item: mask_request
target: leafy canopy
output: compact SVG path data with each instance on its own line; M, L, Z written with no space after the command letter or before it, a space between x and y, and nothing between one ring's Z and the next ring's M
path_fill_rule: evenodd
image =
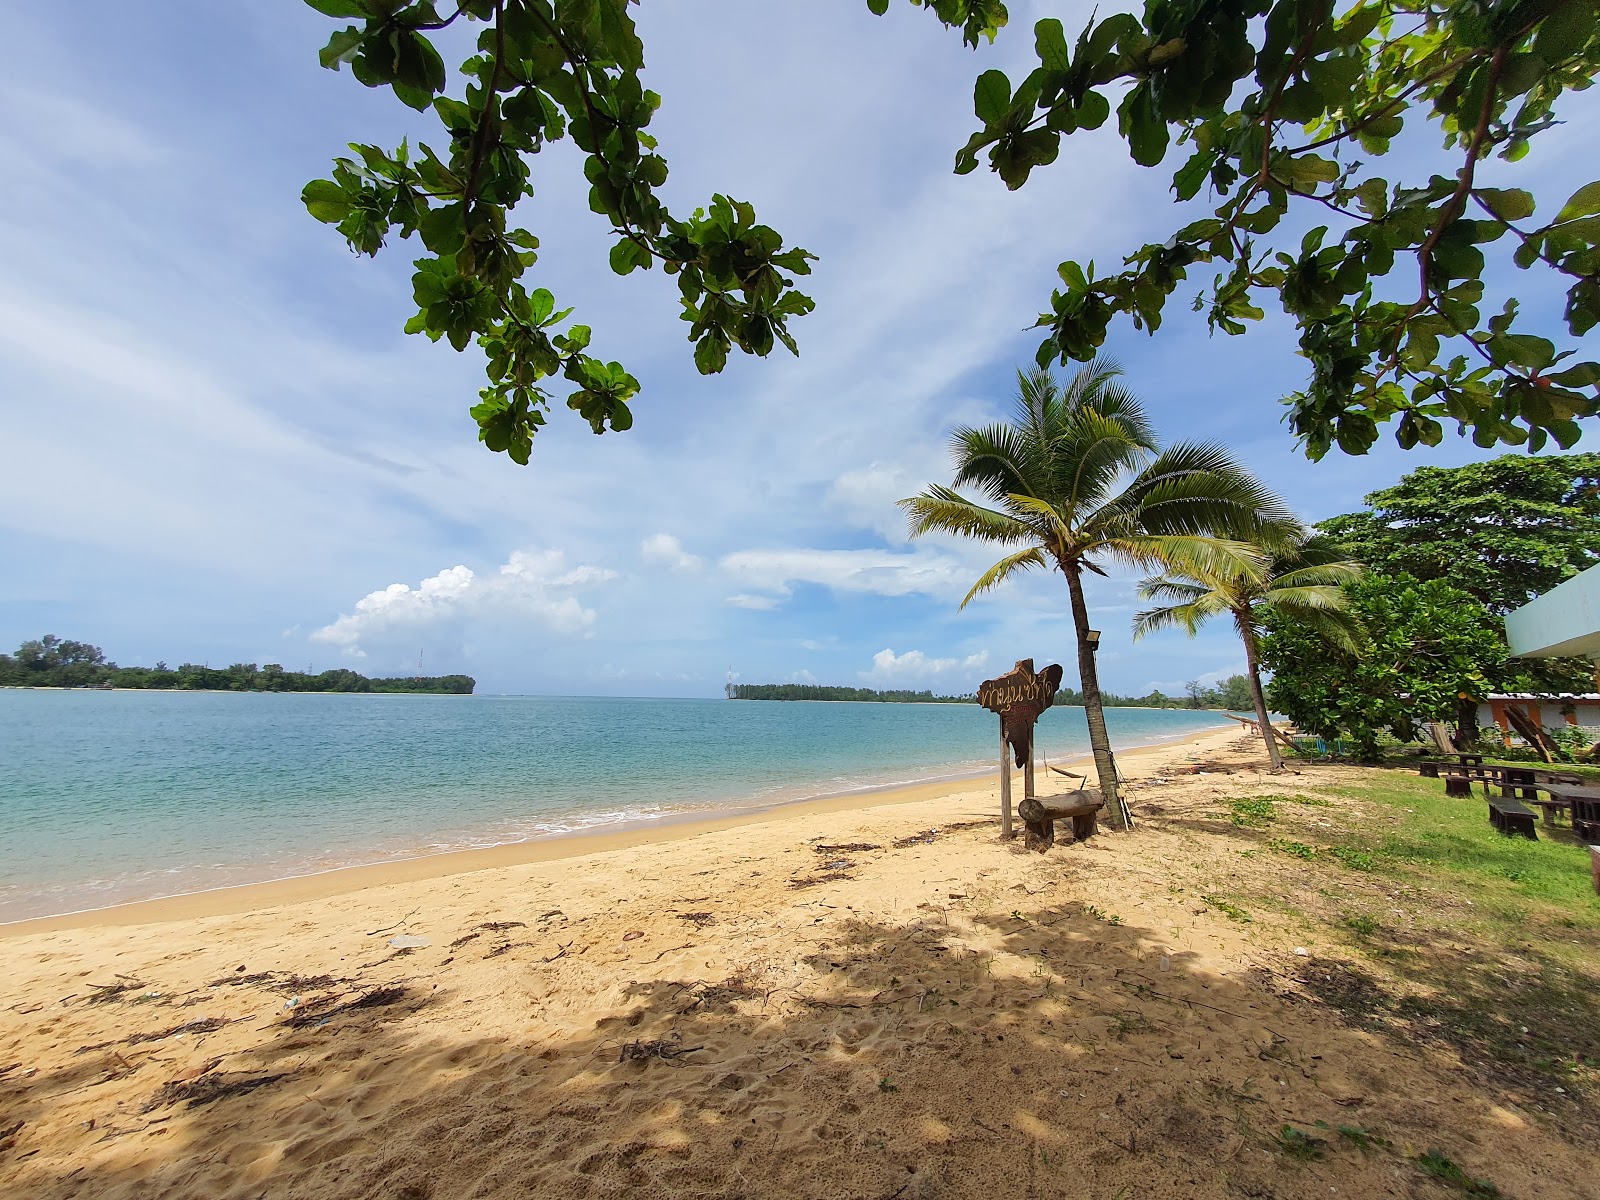
M1370 510L1326 519L1317 527L1374 570L1388 574L1406 573L1420 580L1444 579L1498 615L1509 612L1600 561L1600 453L1559 456L1506 455L1491 461L1453 468L1423 467L1405 475L1397 484L1364 497Z
M1117 129L1137 163L1153 167L1180 155L1171 187L1181 201L1210 192L1215 212L1126 257L1122 272L1097 278L1093 264L1061 263L1038 360L1091 358L1119 314L1154 333L1168 299L1197 264L1222 268L1197 301L1214 329L1241 334L1272 299L1295 321L1312 376L1306 390L1287 399L1289 421L1314 460L1336 444L1346 453L1365 453L1389 419L1401 447L1438 443L1449 418L1480 444L1572 445L1579 437L1578 419L1600 411L1600 363L1568 361L1575 352L1518 326L1515 299L1497 314L1482 310L1490 252L1566 290L1566 332L1576 340L1600 322L1600 180L1542 211L1529 190L1481 186L1476 168L1491 153L1515 163L1555 120L1555 103L1565 91L1587 88L1600 66L1600 25L1594 0L1288 0L1148 0L1142 17L1120 12L1088 24L1073 42L1054 17L1034 26L1039 67L1016 86L997 70L981 75L973 96L980 128L957 157L958 173L976 169L980 152L1011 189L1057 158L1062 138L1104 125L1116 105ZM1451 176L1419 172L1414 137L1399 141L1409 121L1428 125L1459 164ZM1296 243L1281 232L1291 213L1322 220Z
M1321 629L1292 614L1268 611L1263 619L1266 631L1260 642L1262 665L1273 673L1266 694L1272 708L1287 715L1299 728L1326 738L1350 735L1363 758L1377 755L1379 733L1386 730L1404 741L1414 738L1422 721L1453 719L1461 695L1478 698L1492 691L1540 690L1545 681L1529 672L1530 664L1508 658L1500 623L1468 594L1442 580L1418 581L1406 575L1371 574L1344 587L1358 636L1351 647L1330 643Z
M1180 201L1210 192L1215 212L1129 254L1120 273L1097 277L1093 264L1061 263L1038 361L1091 360L1118 315L1152 332L1191 267L1214 263L1221 269L1197 301L1215 329L1241 334L1272 299L1296 322L1312 377L1287 414L1309 455L1364 452L1391 419L1400 445L1437 444L1449 419L1481 444L1573 445L1581 418L1600 412L1600 366L1519 325L1516 299L1495 314L1482 308L1491 253L1565 291L1566 332L1576 340L1600 321L1600 180L1542 208L1529 190L1480 185L1476 167L1489 154L1515 163L1551 125L1562 93L1587 87L1600 66L1600 23L1592 0L1147 0L1143 16L1121 11L1091 22L1072 40L1060 19L1044 18L1033 29L1039 67L1016 85L998 70L981 74L973 92L980 128L956 157L957 172L975 170L981 153L1012 189L1058 158L1062 139L1111 119L1137 162L1150 167L1182 154L1171 185ZM392 234L421 240L409 331L484 349L489 382L472 411L484 443L525 464L558 375L572 385L566 402L598 431L629 428L638 382L619 364L589 355L590 328L571 324L550 293L521 282L537 258L538 237L509 223L509 209L533 192L532 160L547 144L570 137L582 152L591 208L612 226L611 268L622 275L659 264L676 277L698 369L720 372L731 349L764 356L778 343L797 350L788 323L814 306L795 284L814 258L757 221L751 206L719 194L687 216L670 212L658 197L668 166L647 128L661 98L643 86L644 49L625 0L458 0L442 14L430 0L305 0L322 14L355 22L333 32L320 61L439 119L440 149L361 145L303 192L312 215L337 227L355 252L375 255ZM975 45L1008 22L1001 0L911 0ZM1452 175L1433 174L1398 161L1377 173L1409 122L1430 128L1459 163ZM485 25L455 81L430 36L461 21ZM1324 221L1295 242L1283 228L1305 228L1304 212ZM881 16L890 0L866 0Z
M352 142L353 156L335 159L331 178L310 182L301 197L314 218L336 226L354 252L374 256L394 233L423 244L412 283L418 310L404 328L463 350L475 340L486 355L488 382L471 412L486 446L526 465L535 433L547 422L552 382L559 375L572 387L565 402L598 432L629 429L638 382L622 365L589 355L590 327L569 323L550 292L522 282L540 247L536 235L509 222L510 209L534 192L533 160L548 144L570 138L583 153L590 207L613 228L609 267L621 276L659 264L676 279L697 367L706 374L722 371L730 349L765 357L778 343L797 353L788 320L811 312L814 303L794 285L815 257L757 221L752 206L719 193L687 216L670 212L657 194L669 171L648 126L661 100L640 81L645 55L626 0L458 0L441 11L431 0L305 0L328 17L356 21L334 32L319 58L331 70L348 64L358 83L391 90L401 102L440 121L440 142L391 150ZM1006 18L998 0L929 0L940 21L962 29L968 42L993 35ZM474 51L453 80L431 37L461 21L484 23Z

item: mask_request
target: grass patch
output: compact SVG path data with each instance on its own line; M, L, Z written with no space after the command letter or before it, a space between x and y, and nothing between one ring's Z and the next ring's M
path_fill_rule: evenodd
M1539 841L1502 836L1489 825L1484 798L1448 799L1439 782L1396 770L1363 770L1337 793L1358 803L1350 812L1358 827L1326 832L1341 843L1317 851L1304 870L1330 859L1360 876L1323 876L1330 886L1311 883L1310 919L1342 935L1353 956L1345 960L1311 961L1300 974L1306 992L1344 1012L1349 1022L1411 1042L1446 1043L1492 1092L1565 1120L1590 1123L1600 1087L1600 998L1600 899L1592 890L1586 852L1565 827L1539 827ZM1231 893L1241 903L1269 905L1282 897L1281 880L1265 880ZM1283 852L1292 842L1267 843Z
M1226 915L1229 919L1242 923L1247 923L1251 921L1249 913L1242 908L1218 896L1212 895L1201 895L1202 901Z
M1316 857L1317 853L1315 848L1303 842L1274 839L1268 843L1269 847L1279 852L1304 860L1310 860Z
M1341 1138L1360 1149L1365 1154L1380 1149L1388 1149L1391 1145L1390 1141L1360 1126L1354 1125L1338 1125L1335 1130Z
M1439 1151L1430 1150L1415 1160L1417 1166L1426 1175L1455 1188L1475 1200L1497 1200L1502 1194L1493 1183L1485 1179L1473 1179L1456 1163Z
M1271 1137L1275 1148L1286 1156L1301 1162L1320 1160L1324 1157L1322 1148L1325 1143L1320 1139L1290 1125L1285 1124Z
M1375 858L1369 851L1355 845L1341 844L1330 848L1325 852L1349 869L1365 872L1372 872L1376 866Z
M1231 801L1229 805L1231 822L1237 826L1254 828L1263 827L1277 819L1275 801L1283 797L1269 795L1254 797L1248 797Z

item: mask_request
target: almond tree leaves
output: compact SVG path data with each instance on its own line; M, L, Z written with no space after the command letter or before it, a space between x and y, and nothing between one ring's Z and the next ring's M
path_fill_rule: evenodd
M639 382L620 364L590 356L588 326L568 326L547 290L526 288L521 279L537 260L538 238L508 224L508 210L533 193L532 162L547 143L569 138L582 150L591 209L609 222L615 238L608 265L621 275L660 264L676 278L698 368L707 373L721 370L731 349L764 357L778 344L798 352L787 322L811 311L813 302L795 287L795 277L808 274L814 257L756 220L751 206L720 195L685 218L672 214L656 195L669 174L648 127L661 99L640 83L645 54L625 0L452 0L443 6L400 0L306 0L323 15L359 22L335 31L319 58L334 71L346 66L367 87L388 87L402 103L433 114L443 128L438 147L351 145L352 156L335 159L331 178L308 183L301 197L313 218L335 226L354 252L375 256L393 234L422 241L412 285L417 311L404 328L463 350L475 341L485 354L488 382L471 411L485 445L526 465L534 436L549 418L552 380L566 381L566 404L597 432L629 429ZM459 21L482 24L476 53L460 68L461 96L446 94L452 81L428 35ZM961 21L984 21L988 5L940 3Z
M1389 422L1401 446L1437 443L1450 419L1481 444L1572 445L1582 420L1600 413L1600 366L1513 326L1516 305L1490 320L1480 310L1490 263L1506 259L1565 290L1567 333L1577 339L1600 323L1600 182L1585 185L1541 225L1528 190L1477 186L1476 165L1491 153L1514 163L1554 120L1553 105L1565 90L1586 88L1600 70L1600 19L1592 0L1457 0L1421 7L1407 0L1165 0L1144 10L1092 19L1071 44L1061 21L1047 17L1033 28L1039 67L1017 85L995 70L978 79L973 106L981 127L956 156L957 173L975 170L981 154L1011 189L1057 157L1060 136L1101 124L1117 96L1117 129L1137 163L1154 167L1182 148L1171 186L1181 201L1210 191L1216 213L1125 257L1121 272L1100 278L1069 262L1039 326L1046 331L1038 361L1093 358L1118 316L1154 332L1166 301L1198 263L1221 268L1195 305L1223 333L1243 333L1271 298L1296 321L1312 374L1306 390L1286 399L1288 421L1313 459L1333 448L1363 454ZM1461 164L1452 176L1387 180L1368 168L1417 116L1432 121ZM1290 210L1314 209L1328 225L1293 249L1273 237Z

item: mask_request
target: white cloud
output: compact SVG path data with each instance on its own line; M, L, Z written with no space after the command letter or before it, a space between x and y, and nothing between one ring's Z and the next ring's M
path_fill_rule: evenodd
M445 620L495 613L535 619L553 631L567 633L585 631L595 623L596 613L570 594L559 594L575 587L603 584L618 577L616 572L586 564L567 569L562 551L520 551L514 551L494 576L481 577L464 565L456 565L424 580L415 589L404 583L395 583L361 598L350 613L341 614L334 622L311 633L310 640L335 645L353 657L365 657L363 642L386 634L433 625Z
M867 549L841 550L796 549L738 551L722 558L721 569L759 590L787 597L795 583L814 583L840 591L893 596L920 594L935 596L960 596L970 584L971 569L953 556L937 550L921 548L907 552Z
M755 611L769 611L778 607L779 599L769 596L762 596L743 593L727 596L723 602L728 606Z
M858 673L863 680L876 684L904 685L911 683L927 683L957 671L965 675L974 675L984 669L989 659L988 651L984 651L961 658L930 658L919 650L911 650L898 655L889 647L874 654L872 669ZM980 680L974 678L972 682L973 689Z
M677 571L692 571L700 568L702 561L699 557L685 552L678 537L665 533L656 533L643 540L640 547L641 558L647 563L665 565Z

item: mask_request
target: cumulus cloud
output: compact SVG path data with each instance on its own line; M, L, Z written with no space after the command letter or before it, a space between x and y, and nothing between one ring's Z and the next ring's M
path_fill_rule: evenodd
M685 552L678 537L665 533L656 533L643 540L640 547L641 558L647 563L667 566L676 571L696 571L703 563L698 556Z
M445 620L492 614L512 615L537 620L553 631L568 633L587 631L595 622L596 614L571 593L572 589L606 583L618 577L615 571L586 564L568 568L561 550L518 551L491 576L479 576L463 564L448 568L412 587L398 582L361 598L352 611L310 634L310 640L338 646L351 657L365 657L363 642L391 633L434 625Z
M970 675L983 670L989 659L988 651L984 651L961 658L930 658L919 650L911 650L898 655L889 647L872 656L872 669L858 673L863 680L876 684L902 685L912 683L926 683L955 672ZM974 679L972 685L975 689L978 680Z
M870 549L823 550L811 549L739 551L722 558L721 569L759 591L787 598L796 583L814 583L840 591L895 596L918 594L937 596L962 595L970 584L971 568L947 553L920 548L907 552Z

